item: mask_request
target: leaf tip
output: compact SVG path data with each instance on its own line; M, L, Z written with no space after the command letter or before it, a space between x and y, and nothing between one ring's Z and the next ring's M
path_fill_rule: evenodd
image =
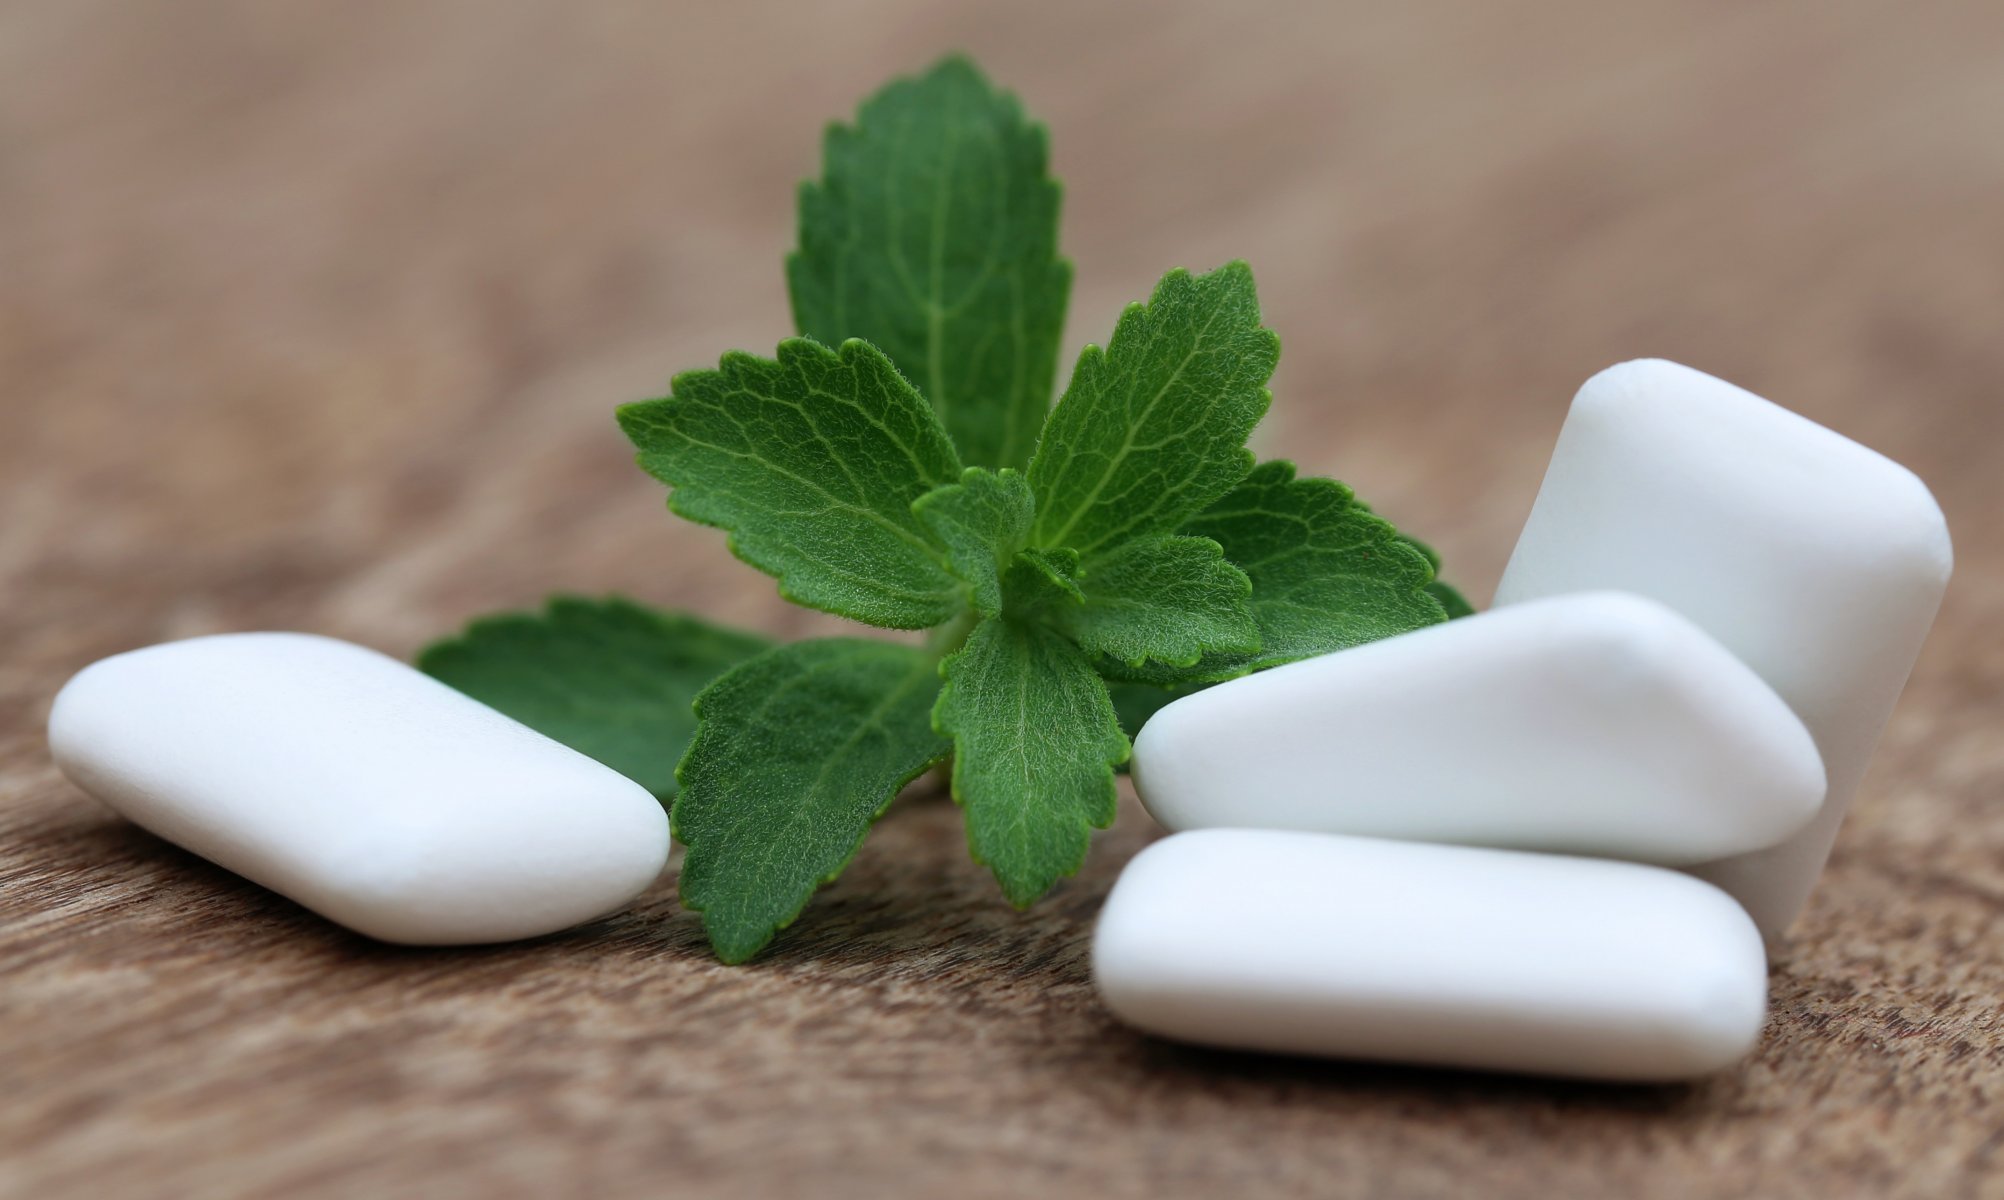
M704 928L714 953L721 963L728 966L741 965L756 956L774 940L778 930L769 931L761 937L751 938L738 937L714 928L705 919Z
M926 78L949 78L958 77L988 83L987 77L970 55L965 50L952 50L941 56L926 73Z

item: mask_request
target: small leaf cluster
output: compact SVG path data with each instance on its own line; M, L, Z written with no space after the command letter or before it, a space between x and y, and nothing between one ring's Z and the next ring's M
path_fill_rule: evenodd
M688 848L679 887L724 961L749 959L798 916L816 889L838 875L904 785L946 763L974 859L991 870L1010 902L1026 907L1084 862L1092 830L1111 824L1130 732L1160 703L1201 686L1442 621L1467 606L1434 577L1437 559L1330 479L1300 478L1286 461L1257 462L1245 442L1267 408L1280 342L1262 323L1252 272L1236 261L1204 275L1174 270L1079 357L1062 395L1050 402L1072 271L1057 250L1058 184L1048 176L1046 133L964 59L950 58L921 77L893 82L826 135L824 176L800 191L800 244L786 268L799 337L675 377L666 396L621 407L617 420L677 515L724 530L737 557L773 577L788 601L888 630L932 630L926 645L845 636L778 645L612 602L559 601L545 617L492 618L424 656L426 669L645 781L670 803L674 835ZM690 678L722 671L694 696L690 735ZM661 768L686 743L673 781Z

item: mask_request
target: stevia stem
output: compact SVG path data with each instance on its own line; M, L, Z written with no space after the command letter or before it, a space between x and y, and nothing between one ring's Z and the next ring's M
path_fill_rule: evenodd
M927 650L937 658L942 660L960 649L980 620L979 614L969 608L946 624L934 628L927 642Z

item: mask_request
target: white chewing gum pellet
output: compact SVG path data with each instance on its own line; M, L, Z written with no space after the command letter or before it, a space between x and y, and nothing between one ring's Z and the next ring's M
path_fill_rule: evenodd
M1649 595L1694 621L1757 671L1801 717L1820 749L1828 775L1828 800L1810 826L1778 847L1699 868L1699 873L1737 896L1770 939L1782 934L1800 911L1826 859L1870 757L1934 618L1953 564L1949 534L1936 501L1915 474L1875 452L1724 381L1667 361L1622 363L1589 379L1571 406L1537 500L1495 596L1499 606L1564 592L1612 588Z
M1825 794L1822 763L1803 724L1754 673L1690 622L1650 599L1610 592L1580 594L1484 613L1235 680L1175 701L1154 714L1136 737L1131 769L1137 790L1151 815L1170 830L1223 827L1272 828L1565 852L1683 865L1772 845L1805 826Z
M58 765L79 787L147 829L361 933L398 944L494 943L550 933L621 908L652 882L665 864L670 838L663 808L644 787L383 654L328 638L292 633L247 633L195 638L113 656L83 670L59 693L50 720L50 744Z
M1268 830L1208 830L1174 835L1144 849L1117 880L1098 922L1091 955L1097 988L1121 1020L1160 1036L1223 1047L1640 1082L1691 1079L1728 1067L1754 1047L1765 1019L1766 961L1761 938L1744 911L1719 889L1677 871L1637 864L1510 851Z

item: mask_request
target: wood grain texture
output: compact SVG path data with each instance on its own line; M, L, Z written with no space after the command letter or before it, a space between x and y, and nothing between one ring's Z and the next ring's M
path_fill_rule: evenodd
M1482 4L929 4L890 0L836 6L48 1L0 6L0 1192L23 1196L1091 1195L1964 1197L2004 1195L2004 125L2004 6L1982 0ZM1768 1036L1743 1070L1692 1088L1612 1088L1196 1052L1117 1028L1092 999L1085 957L1091 917L1122 862L1154 834L1131 801L1081 877L1021 916L965 858L957 812L934 797L905 802L775 951L743 969L715 965L667 879L632 912L538 943L456 953L386 949L346 934L115 819L58 778L41 739L48 701L69 673L103 654L171 637L252 627L317 630L404 653L482 610L533 605L547 590L620 591L792 636L835 624L788 608L711 533L671 520L612 427L610 409L733 347L767 348L789 329L779 262L820 128L887 75L968 47L1052 126L1076 277L1070 345L1101 338L1164 269L1249 258L1285 348L1265 444L1338 476L1446 552L1453 576L1485 597L1525 516L1571 390L1609 362L1654 353L1718 372L1893 455L1935 486L1958 542L1958 577L1821 888L1776 971Z

